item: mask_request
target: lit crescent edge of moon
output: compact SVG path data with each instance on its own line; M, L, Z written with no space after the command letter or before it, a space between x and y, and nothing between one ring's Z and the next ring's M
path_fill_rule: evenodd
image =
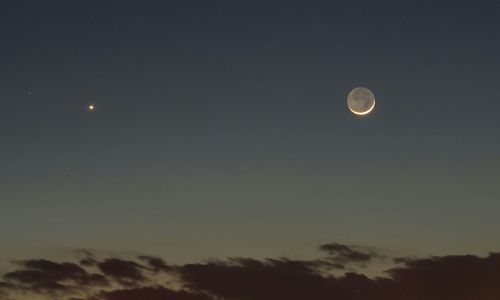
M374 108L375 106L375 102L377 101L373 100L373 103L371 107L367 110L363 112L357 112L355 111L348 105L349 110L353 113L357 115L360 115L361 116L369 114Z

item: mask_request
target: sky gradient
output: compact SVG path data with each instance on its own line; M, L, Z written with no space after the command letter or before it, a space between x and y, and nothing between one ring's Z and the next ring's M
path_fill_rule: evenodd
M350 245L370 246L407 256L432 254L441 255L469 253L481 255L500 249L500 191L498 183L500 168L500 73L499 6L495 2L429 1L386 1L377 4L366 1L124 1L0 1L0 234L0 272L8 270L10 260L37 257L63 257L75 249L158 255L179 264L203 258L237 256L258 258L283 256L313 259L319 245L336 241ZM372 114L361 118L350 113L345 103L348 92L359 85L371 88L378 102ZM89 113L85 107L94 102L97 111Z

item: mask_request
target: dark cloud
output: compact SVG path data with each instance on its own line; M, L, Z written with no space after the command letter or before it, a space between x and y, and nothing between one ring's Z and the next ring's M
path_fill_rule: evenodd
M115 258L111 258L98 263L97 265L101 272L105 275L113 278L125 284L131 284L145 280L143 273L145 267L141 265L136 262L132 261L123 260Z
M20 285L29 290L45 293L54 293L71 290L77 286L103 286L107 284L107 280L103 275L97 274L91 274L76 264L68 262L58 263L42 259L29 260L21 261L17 263L22 269L10 272L4 275L4 279L8 282L10 288Z
M104 292L100 294L101 299L106 300L211 300L212 298L204 294L187 292L185 291L175 291L159 286L154 287L148 287L132 289L117 290L109 292Z
M414 259L408 260L404 266L392 269L388 272L391 276L394 285L393 292L401 299L420 299L439 300L446 299L463 300L470 299L487 300L500 299L500 253L493 253L484 258L470 255L454 256L434 257L426 259Z
M500 299L500 253L493 253L486 257L463 255L422 258L394 258L398 264L386 272L387 276L383 278L371 278L359 272L348 272L340 275L327 268L331 262L322 260L296 260L285 258L260 260L249 258L238 258L180 265L169 265L162 258L141 255L137 261L112 258L101 260L94 257L95 265L86 267L70 262L58 263L45 260L27 260L16 263L19 268L4 275L0 285L0 298L6 298L9 292L13 292L10 299L17 300L13 295L48 295L47 299L100 300L272 300L280 299L295 300L394 300L496 300ZM339 244L333 243L319 247L331 257L340 257L351 262L368 262L381 255L369 250L361 250ZM133 284L125 288L115 284L105 285L110 280L123 284ZM91 273L88 269L98 269L100 273Z
M337 243L330 243L328 244L324 244L319 247L320 250L327 253L330 257L330 261L331 260L340 265L351 263L367 263L374 259L381 259L385 257L373 250L360 249L356 249L357 247L349 246Z
M77 250L76 252L79 257L82 257L79 262L80 265L86 267L94 266L97 265L98 262L94 254L91 252L87 250Z
M139 259L146 262L146 263L154 272L158 272L162 271L164 272L168 272L173 270L173 267L169 266L163 259L155 257L149 256L139 256Z
M321 275L306 262L284 259L261 261L250 259L235 259L228 262L213 262L202 264L188 264L180 268L179 272L183 280L190 289L208 292L226 299L316 299L331 298L334 294L335 278L326 278Z
M97 261L91 258L84 258L79 261L79 264L84 267L89 267L97 265Z
M74 279L79 278L86 275L86 271L79 266L73 263L68 262L58 263L42 259L34 260L26 260L17 263L30 271L26 271L25 273L29 273L31 270L43 272L42 274L47 278L49 277L54 280ZM14 274L10 273L12 274L7 274L7 277Z

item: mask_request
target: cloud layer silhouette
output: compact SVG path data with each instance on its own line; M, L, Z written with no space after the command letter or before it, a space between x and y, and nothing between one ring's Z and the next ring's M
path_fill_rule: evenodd
M487 300L500 299L500 253L493 253L485 257L469 255L440 256L424 258L398 258L395 265L386 271L387 276L372 278L363 274L362 269L351 271L353 265L365 265L376 260L388 260L387 256L372 249L330 243L318 247L324 255L312 260L296 260L289 258L278 258L261 260L250 258L235 258L177 265L169 264L161 258L149 256L141 256L131 259L124 259L116 257L98 258L90 252L85 252L86 257L77 262L57 262L41 259L33 259L13 262L15 269L3 275L0 281L0 299L31 299L34 295L40 299L85 300L259 300L285 299L290 300L333 300L388 300L468 300L472 299Z

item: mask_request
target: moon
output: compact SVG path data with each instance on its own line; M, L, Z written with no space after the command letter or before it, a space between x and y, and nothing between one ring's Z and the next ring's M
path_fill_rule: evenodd
M357 87L352 90L349 94L347 100L347 104L350 111L355 114L361 116L369 114L373 110L375 106L375 98L373 93L369 89L362 87Z

